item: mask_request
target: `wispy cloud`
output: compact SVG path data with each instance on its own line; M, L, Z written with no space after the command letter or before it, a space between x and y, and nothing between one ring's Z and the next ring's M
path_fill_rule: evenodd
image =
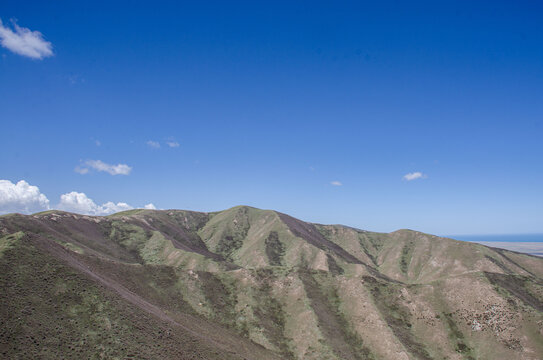
M341 186L343 185L342 182L335 180L337 181L334 181L330 182L331 185L336 186Z
M27 28L21 27L14 22L13 23L13 29L3 25L2 21L0 19L0 44L5 48L17 54L35 59L44 59L42 58L53 56L52 43L43 39L43 35L38 31L33 31Z
M420 172L414 172L406 174L403 177L404 180L408 181L412 181L414 180L427 178L427 175Z
M168 141L167 144L170 148L176 148L180 146L180 144L178 142L174 141Z
M81 174L85 174L89 173L90 169L93 169L100 172L106 172L112 175L129 175L133 168L125 164L118 164L116 165L108 164L100 160L88 160L82 165L76 167L74 171Z
M145 143L150 147L155 148L160 148L160 143L155 141L150 140Z
M89 168L82 166L77 166L74 170L75 172L83 175L88 173L89 172Z
M68 76L68 81L69 81L71 85L82 83L80 84L85 83L85 79L79 75L76 74Z

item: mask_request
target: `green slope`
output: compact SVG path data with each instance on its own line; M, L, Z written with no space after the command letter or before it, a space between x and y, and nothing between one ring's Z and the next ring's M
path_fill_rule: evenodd
M376 359L493 359L498 358L543 359L543 259L531 256L406 230L386 234L370 232L337 225L310 224L277 212L241 206L215 213L204 213L176 210L136 210L105 217L93 217L53 211L30 216L14 215L0 217L1 317L0 353L10 357L38 356L43 358L72 357L78 354L86 358L209 358ZM50 334L65 341L60 345Z

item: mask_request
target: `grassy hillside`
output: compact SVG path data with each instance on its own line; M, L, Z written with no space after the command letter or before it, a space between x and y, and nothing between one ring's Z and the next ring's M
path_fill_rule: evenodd
M94 217L54 211L27 216L14 214L0 217L0 318L3 325L0 335L0 354L7 358L133 358L369 359L543 359L543 259L531 256L406 230L386 234L369 232L342 226L310 224L280 213L241 206L215 213L203 213L174 210L136 210L105 217Z

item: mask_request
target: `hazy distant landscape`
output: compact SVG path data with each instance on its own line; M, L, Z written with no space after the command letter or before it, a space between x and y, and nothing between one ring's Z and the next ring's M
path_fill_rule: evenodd
M450 237L459 240L479 243L487 246L500 248L527 253L538 256L543 256L543 234L507 234L505 235L451 235Z

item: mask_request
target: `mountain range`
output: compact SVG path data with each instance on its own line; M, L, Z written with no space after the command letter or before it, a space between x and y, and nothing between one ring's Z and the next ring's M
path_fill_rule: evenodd
M83 359L392 359L543 359L543 258L405 229L383 234L344 226L308 223L279 212L242 206L211 213L177 210L131 210L100 218L59 211L49 211L32 215L11 214L0 216L0 357L8 359Z

